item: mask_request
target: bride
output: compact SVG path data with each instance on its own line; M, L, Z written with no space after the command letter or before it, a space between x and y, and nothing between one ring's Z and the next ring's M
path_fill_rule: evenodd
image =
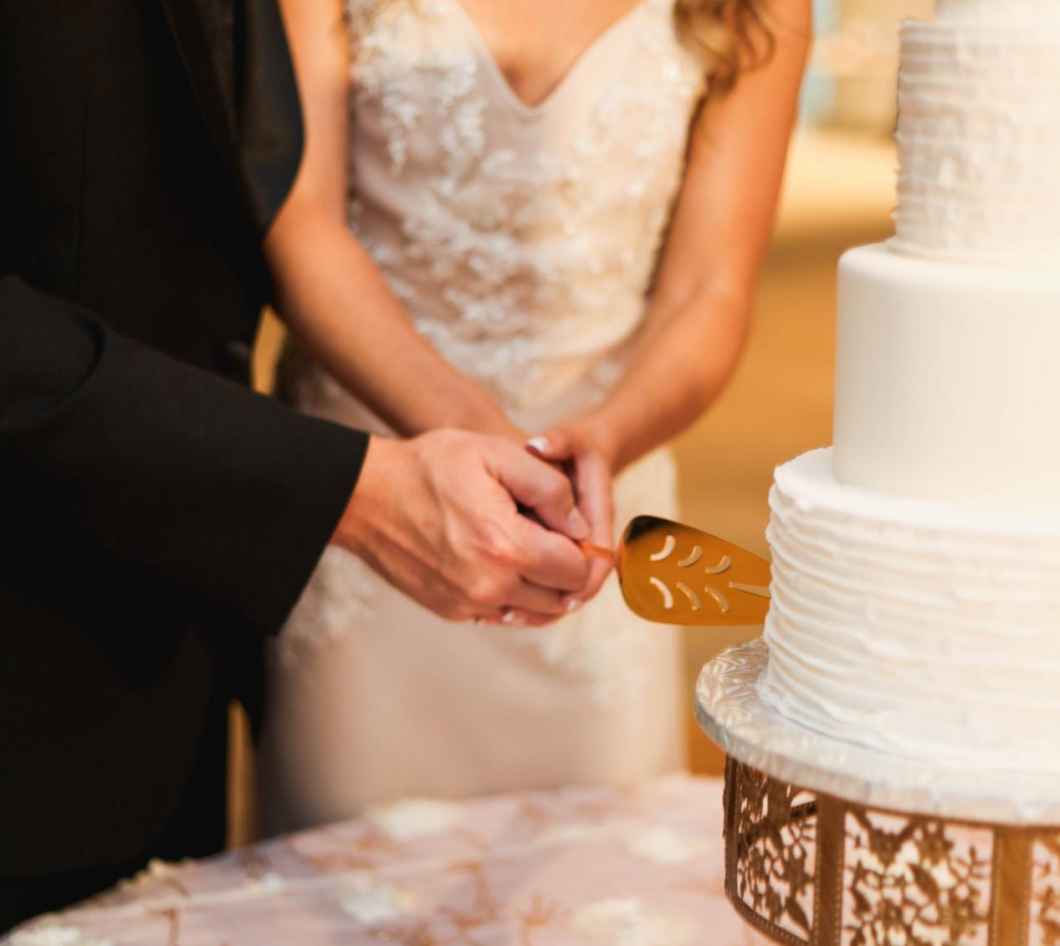
M281 312L294 338L279 368L279 393L301 410L384 434L409 435L440 426L504 433L569 466L596 544L611 544L614 524L638 512L675 513L674 468L664 443L691 423L716 397L730 376L747 333L754 283L772 224L810 31L810 0L620 0L346 0L285 0L284 10L304 108L306 147L300 177L283 213L301 215L298 244L266 245L277 276ZM450 627L384 583L362 562L329 548L270 655L269 702L259 756L265 826L270 833L354 815L368 805L407 796L460 796L579 783L629 783L683 766L684 720L679 634L632 619L601 563L584 590L563 600L528 583L506 610L484 607L485 622ZM303 195L327 195L333 214L319 219ZM297 283L309 304L284 306L285 291Z

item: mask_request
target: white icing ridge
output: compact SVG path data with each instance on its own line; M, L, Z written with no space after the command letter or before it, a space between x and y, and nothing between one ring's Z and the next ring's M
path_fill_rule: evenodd
M838 483L831 472L831 451L818 449L779 468L770 498L771 517L767 535L773 552L772 604L764 632L771 656L760 685L762 698L789 719L833 737L881 751L981 768L1060 772L1060 747L1055 731L1060 651L1060 528L953 506L895 498Z
M909 254L936 259L985 262L1022 267L1054 265L1060 238L1060 192L1055 182L1060 153L1060 97L1052 93L1060 84L1060 3L1027 3L1021 8L1036 15L1024 23L1010 4L963 1L942 5L939 23L906 22L902 29L902 54L899 84L899 171L895 247Z

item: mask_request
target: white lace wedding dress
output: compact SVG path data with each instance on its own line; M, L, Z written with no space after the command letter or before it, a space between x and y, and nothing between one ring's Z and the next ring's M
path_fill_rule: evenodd
M422 332L448 360L489 388L524 430L538 432L603 397L623 370L624 354L645 313L645 298L682 173L689 123L702 91L702 63L678 41L672 22L672 0L642 0L594 41L547 99L531 108L515 95L459 0L351 0L352 62L351 224ZM512 630L445 623L406 599L345 552L329 548L270 656L269 705L259 758L266 829L273 832L354 815L366 805L405 796L462 796L573 783L627 783L680 767L684 758L684 693L677 633L635 620L622 603L614 577L587 607L546 630ZM281 389L301 410L383 433L384 425L299 352L291 351L281 368ZM671 457L661 450L629 469L616 485L617 525L638 512L675 514L675 483ZM383 8L369 18L360 7Z

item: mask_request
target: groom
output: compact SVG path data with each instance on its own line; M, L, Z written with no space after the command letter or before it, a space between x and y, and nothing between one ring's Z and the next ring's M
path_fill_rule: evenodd
M0 592L0 932L26 917L92 894L141 868L148 859L207 855L223 845L227 702L236 694L254 705L263 638L280 627L326 544L333 541L366 558L398 587L450 618L497 620L525 578L552 589L557 601L586 582L586 564L572 541L586 534L565 478L512 444L469 434L439 433L404 442L382 440L295 414L246 390L250 344L271 284L260 248L298 169L302 144L299 105L281 21L272 0L0 0L0 539L3 549ZM555 530L550 532L517 515L516 500Z

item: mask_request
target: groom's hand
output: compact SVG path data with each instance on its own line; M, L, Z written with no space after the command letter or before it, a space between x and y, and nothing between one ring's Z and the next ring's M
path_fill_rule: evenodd
M570 481L561 473L507 439L444 429L402 442L373 436L356 490L332 539L365 561L393 585L439 615L452 620L544 624L566 613L565 597L586 587L590 566L575 542L589 537L589 526L576 507ZM519 505L532 511L544 526L519 513Z

